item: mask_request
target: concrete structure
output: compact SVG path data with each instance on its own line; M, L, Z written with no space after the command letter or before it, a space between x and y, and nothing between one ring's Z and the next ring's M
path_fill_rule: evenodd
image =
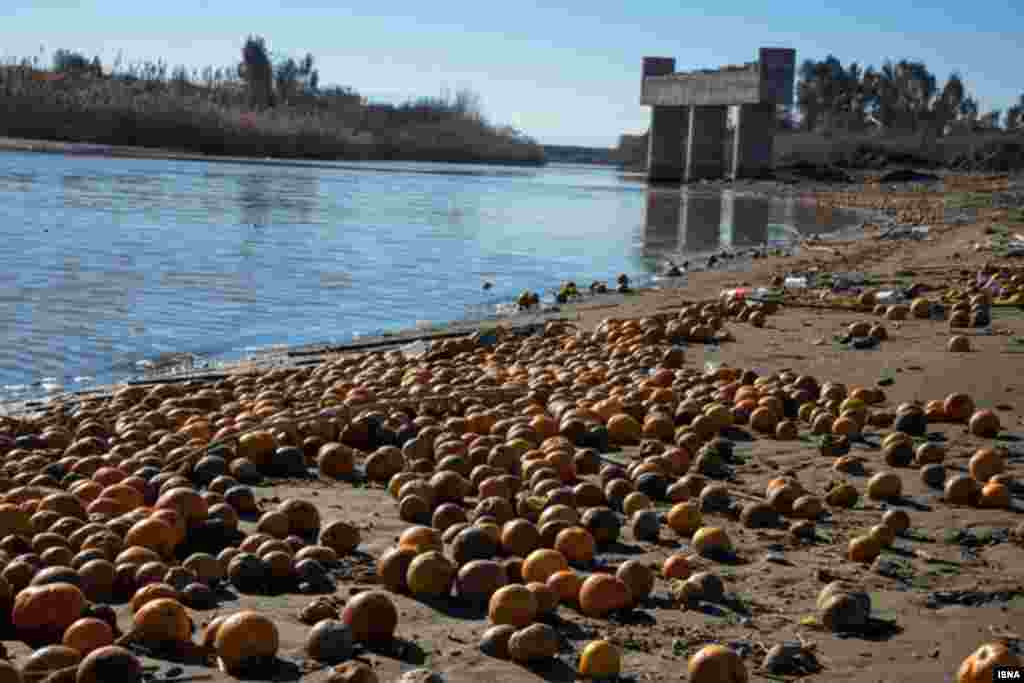
M777 106L792 107L796 55L795 50L783 48L760 48L758 61L741 66L729 66L714 70L675 72L674 58L648 57L643 58L641 104L652 108L648 162L648 179L653 182L677 182L722 177L729 165L732 177L758 176L770 168ZM731 106L738 106L737 124L731 159L727 159L725 148L728 111Z

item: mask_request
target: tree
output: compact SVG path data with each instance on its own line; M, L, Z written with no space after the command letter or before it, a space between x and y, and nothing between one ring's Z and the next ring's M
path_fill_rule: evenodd
M1015 130L1024 129L1024 94L1019 97L1018 103L1007 109L1005 125L1007 130Z
M256 108L265 108L273 105L273 87L274 75L266 43L262 37L249 35L242 49L242 60L238 66L238 75L246 84L248 92L250 105Z
M318 92L319 82L319 75L314 66L314 57L308 52L301 60L297 61L291 57L279 61L274 68L274 81L279 102L286 104L292 101L299 94L310 96L314 95Z
M456 92L454 102L452 107L455 113L460 117L478 121L482 120L481 96L470 88L461 88Z
M958 119L960 123L960 127L964 129L968 132L973 131L977 124L977 120L979 113L977 101L972 97L968 96L963 99L959 108L959 114Z
M171 82L171 86L174 93L179 97L187 94L190 81L187 68L180 65L172 69Z
M841 80L842 64L832 55L828 55L824 61L805 60L800 67L800 78L797 89L797 102L800 109L804 130L813 131L821 125L828 131L831 127L831 114L835 108L837 81Z
M853 132L865 130L871 122L884 130L921 133L923 146L931 145L951 127L972 129L978 125L977 105L968 95L960 74L952 73L940 91L938 81L923 62L906 60L895 62L887 59L879 69L854 62L845 67L834 55L828 55L823 61L806 60L800 65L797 89L797 102L801 115L801 126L805 131L822 130L827 132L838 129ZM1007 113L1007 123L1024 126L1024 98L1019 109Z
M929 148L934 145L937 139L946 132L947 128L956 118L965 96L965 88L959 75L954 72L949 78L942 91L934 100L931 107L920 113L919 117L924 124L924 145Z
M1002 110L996 109L992 110L980 117L979 122L979 126L984 130L995 130L999 129L1002 116Z
M311 53L307 53L301 62L299 68L299 75L303 82L305 93L311 95L316 95L319 90L319 75L318 70L314 68L314 59Z
M939 131L944 131L947 125L955 119L963 101L966 96L966 90L959 74L954 72L949 78L933 107L937 114L935 122Z
M913 62L902 60L894 64L890 61L886 61L878 72L872 74L871 82L869 86L873 103L873 114L885 129L917 131L920 125L926 117L937 91L936 79L923 62Z
M86 72L90 66L90 62L83 54L64 49L59 49L54 53L53 62L53 70L58 73L76 74Z
M276 87L277 99L281 104L287 104L293 97L297 89L298 81L299 66L294 59L288 58L277 65L274 70L274 78Z
M833 55L829 55L822 61L805 60L800 68L800 77L797 87L797 104L802 116L802 126L809 131L819 128L829 131L838 128L849 130L863 130L867 123L866 110L870 95L864 88L865 76L861 66L855 62L844 68L841 62Z

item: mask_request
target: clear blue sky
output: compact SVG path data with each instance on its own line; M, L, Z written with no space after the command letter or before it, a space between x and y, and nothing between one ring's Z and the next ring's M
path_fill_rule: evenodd
M840 4L806 0L712 3L701 9L681 8L678 0L654 0L627 3L598 0L565 0L559 5L527 0L514 2L393 0L335 2L304 0L278 4L264 0L178 0L166 3L143 0L35 0L0 3L0 57L32 57L44 46L47 58L59 47L97 54L108 67L120 49L129 61L162 58L172 66L222 66L236 62L246 33L263 34L273 52L297 57L312 51L324 84L349 85L370 98L395 100L469 87L481 95L485 115L494 122L512 124L545 143L611 146L620 132L643 132L650 113L638 104L642 56L675 56L679 70L754 60L758 46L795 47L798 61L834 54L843 61L879 65L886 57L922 59L941 80L958 69L984 110L1009 107L1024 90L1024 7L1021 0L925 0L916 4L876 0ZM856 5L856 9L827 9L828 4Z

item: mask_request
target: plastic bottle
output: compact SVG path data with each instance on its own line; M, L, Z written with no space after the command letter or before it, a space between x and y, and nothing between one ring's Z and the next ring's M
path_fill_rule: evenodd
M743 287L739 288L736 288L724 290L720 293L720 297L728 299L743 299L752 294L753 290L748 287Z
M788 289L806 289L808 285L807 278L802 276L798 277L794 276L785 277L784 283L784 287Z

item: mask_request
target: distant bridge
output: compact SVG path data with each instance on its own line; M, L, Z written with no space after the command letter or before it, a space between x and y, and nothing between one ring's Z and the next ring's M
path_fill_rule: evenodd
M760 48L758 61L739 66L727 66L719 69L675 72L675 58L644 57L642 68L641 104L652 108L648 154L648 180L654 182L677 182L724 177L729 166L732 178L758 176L772 167L772 153L778 106L792 107L795 75L796 50L787 48ZM729 106L738 106L738 120L732 150L731 164L727 164L725 144Z

